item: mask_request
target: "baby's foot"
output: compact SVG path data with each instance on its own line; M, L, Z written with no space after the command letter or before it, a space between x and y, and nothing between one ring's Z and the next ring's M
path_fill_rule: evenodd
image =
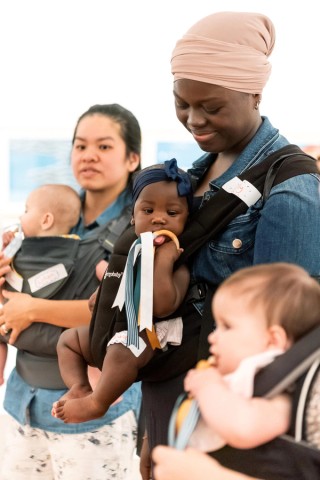
M107 409L96 403L92 395L88 395L82 398L68 399L61 399L54 404L55 413L55 417L60 419L66 423L79 423L84 422L98 418L102 416L107 410Z
M92 390L90 386L73 385L59 400L59 401L53 403L52 409L51 412L52 416L59 418L56 413L56 408L59 402L64 402L71 399L76 399L84 397L92 393Z

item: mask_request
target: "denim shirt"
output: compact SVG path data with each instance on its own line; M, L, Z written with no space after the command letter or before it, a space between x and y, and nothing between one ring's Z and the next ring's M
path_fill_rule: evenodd
M319 175L305 174L291 178L272 188L269 198L263 206L261 199L254 205L249 208L246 213L237 217L218 235L199 249L193 260L191 267L191 279L193 283L204 282L214 287L219 284L232 273L241 268L256 264L284 261L301 265L313 276L320 276L320 258L319 253L320 225ZM202 199L202 205L221 188L223 184L253 166L263 161L266 157L289 143L287 139L280 135L278 130L273 127L267 118L263 116L263 122L254 137L227 171L217 178L210 182L210 190L205 193ZM206 154L195 162L189 172L199 181L212 163L214 156L210 154Z
M62 421L55 418L51 415L52 404L68 391L66 389L60 390L35 388L27 384L20 376L14 368L7 381L4 403L4 409L22 425L28 423L32 427L52 432L63 433L67 434L88 432L95 430L104 425L110 424L116 419L132 409L137 419L139 414L141 401L141 389L140 382L133 384L123 395L122 401L110 407L108 411L103 417L87 422L76 424L66 424ZM116 201L99 216L95 223L95 226L117 217L125 206L131 204L131 192L128 188L120 195ZM89 235L93 228L89 229L85 232L85 228L82 221L79 221L79 230L75 229L73 233Z
M132 200L132 195L131 188L127 187L112 204L105 210L89 225L85 225L82 213L76 226L72 228L71 233L79 235L82 239L88 237L94 228L98 227L105 224L110 221L120 216L123 209L131 204ZM85 191L81 189L80 196L83 205L85 197Z

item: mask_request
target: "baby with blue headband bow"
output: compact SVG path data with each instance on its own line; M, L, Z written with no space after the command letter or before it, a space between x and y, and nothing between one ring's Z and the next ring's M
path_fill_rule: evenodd
M115 269L116 255L112 255L100 289L107 290L111 300L104 309L103 328L107 328L117 315L125 317L127 328L116 331L106 345L104 358L101 366L94 362L94 353L90 347L95 328L101 328L101 323L97 326L94 312L90 327L71 328L62 333L58 346L59 364L63 380L69 389L68 393L53 405L52 414L66 423L78 423L101 417L118 398L137 378L140 369L149 363L153 357L156 349L166 349L168 345L180 345L183 332L182 317L170 318L183 301L188 289L190 278L188 269L185 264L174 270L174 264L182 252L177 239L182 232L188 219L192 206L193 193L191 180L188 174L178 167L175 158L143 169L134 176L132 193L133 203L132 224L138 239L131 245L126 263L122 271ZM97 366L103 371L96 387L92 390L87 375L87 365ZM155 235L164 235L169 239L155 249L153 243ZM153 324L153 317L157 317L157 322Z

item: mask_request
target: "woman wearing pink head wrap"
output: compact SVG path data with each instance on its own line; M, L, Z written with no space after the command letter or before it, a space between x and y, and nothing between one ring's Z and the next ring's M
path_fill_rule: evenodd
M252 167L263 162L271 153L278 152L289 143L270 122L268 118L261 116L259 110L263 89L269 77L271 68L269 58L274 46L275 34L272 21L263 14L240 12L220 12L208 16L194 24L177 43L172 54L171 67L174 78L173 91L177 118L191 134L204 153L193 165L189 172L197 179L194 208L200 208L228 182ZM238 216L225 228L196 252L190 265L192 282L197 286L205 284L212 293L220 283L235 271L255 264L285 261L303 266L312 276L320 277L320 266L318 247L320 235L319 196L319 175L309 173L293 177L273 187L267 200L263 202L261 197L251 202L246 213ZM183 389L184 374L163 382L143 381L143 399L149 445L152 449L156 444L167 444L168 421L176 398ZM184 355L185 371L194 367L194 352ZM204 303L202 299L194 304L197 310L202 312ZM259 476L259 471L254 471L253 464L250 475Z
M172 55L171 64L175 82L180 79L188 79L221 86L228 89L251 94L261 94L271 72L271 67L268 58L274 48L275 34L274 27L269 18L261 14L230 12L221 12L206 17L195 24L177 43Z

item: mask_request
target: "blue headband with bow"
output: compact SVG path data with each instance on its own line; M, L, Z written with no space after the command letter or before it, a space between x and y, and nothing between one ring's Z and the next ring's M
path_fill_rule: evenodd
M165 161L164 164L157 164L150 167L147 167L137 173L133 180L133 187L132 196L134 205L143 188L150 184L162 181L175 181L177 184L178 195L182 197L186 197L188 206L190 212L192 207L193 192L191 180L189 174L178 167L176 159L174 157L173 159Z

